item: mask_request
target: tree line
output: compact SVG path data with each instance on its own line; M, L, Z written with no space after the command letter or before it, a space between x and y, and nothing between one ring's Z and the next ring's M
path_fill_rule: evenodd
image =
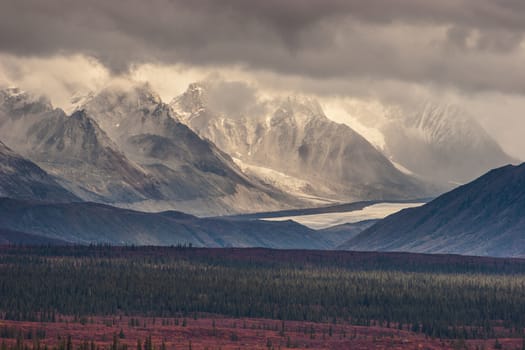
M508 335L522 337L525 324L525 275L515 271L511 274L503 274L462 271L430 272L404 271L401 265L393 269L386 265L383 269L375 261L372 268L365 263L343 266L326 262L318 263L264 262L237 260L227 256L219 257L200 253L192 255L193 249L184 248L184 254L122 254L122 250L116 250L114 255L109 254L113 248L105 247L102 254L70 254L75 248L69 247L61 248L51 247L53 255L43 247L29 250L19 249L3 251L0 255L0 317L12 320L39 321L56 321L57 314L74 315L80 318L92 315L134 315L160 317L176 317L208 313L239 317L256 317L289 320L377 325L415 331L442 338L471 338L494 337L502 327ZM143 248L134 247L126 249L137 251Z

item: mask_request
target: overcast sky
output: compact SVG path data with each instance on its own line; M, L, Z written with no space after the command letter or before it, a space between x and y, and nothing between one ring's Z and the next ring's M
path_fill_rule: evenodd
M245 80L267 91L290 91L316 95L323 101L348 100L395 105L409 109L422 99L458 104L485 126L511 155L525 159L525 0L445 0L433 1L411 0L185 0L90 0L82 1L60 0L1 0L0 5L0 83L14 84L48 93L59 106L71 91L96 88L117 77L126 76L149 81L166 98L180 92L188 82L217 72L226 77Z

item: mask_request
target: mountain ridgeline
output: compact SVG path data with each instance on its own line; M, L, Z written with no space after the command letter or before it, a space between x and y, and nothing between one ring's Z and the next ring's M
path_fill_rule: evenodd
M493 170L474 181L443 195L421 207L403 210L382 220L342 245L341 249L375 251L399 251L433 253L451 253L488 256L525 256L525 163L518 166L510 165Z
M86 200L149 211L176 209L202 215L228 214L261 210L272 210L304 206L305 203L255 179L248 178L233 162L230 157L210 142L201 138L185 125L179 122L169 106L163 104L146 84L127 88L111 87L89 97L70 117L60 109L56 109L46 100L15 89L3 90L0 110L0 138L16 151L55 177L58 183L76 196Z
M318 102L309 98L292 97L262 102L246 111L228 113L214 108L212 91L219 88L210 83L197 83L191 85L186 92L172 101L171 105L181 118L187 124L203 137L211 140L219 147L238 159L241 165L255 176L264 176L272 172L300 184L295 190L298 195L315 196L346 201L373 199L397 199L423 197L432 193L432 188L424 183L401 172L382 154L364 138L346 125L333 122L327 118Z
M192 83L187 90L166 105L148 84L115 85L76 99L73 114L53 107L49 100L13 88L0 90L0 186L0 243L91 243L165 245L190 244L202 247L262 247L279 248L377 250L505 256L525 256L525 165L500 168L419 208L405 210L377 222L350 223L319 231L291 222L264 222L255 217L240 219L237 214L303 209L359 201L405 200L436 195L444 182L463 181L492 164L512 161L480 126L450 110L426 106L423 113L406 116L394 126L393 119L379 128L385 137L384 149L372 144L349 126L329 120L319 103L309 98L293 97L265 99L242 97L243 106L224 98L221 83ZM425 169L437 169L431 174L417 168L427 160ZM481 151L486 153L486 161L479 161ZM469 154L463 164L461 154Z
M218 113L210 101L206 84L191 84L188 90L169 105L164 103L148 84L135 84L130 86L113 85L75 100L77 110L70 115L55 107L47 100L16 89L3 89L0 101L0 140L51 175L62 187L80 199L145 211L177 210L205 216L311 207L321 204L373 199L403 199L429 196L436 193L436 188L401 172L382 154L365 139L348 126L330 121L317 101L295 97L271 100L243 115Z
M48 173L53 175L60 184L82 199L114 203L122 201L134 201L146 196L159 196L150 177L137 165L129 161L92 118L83 111L78 111L69 116L60 109L54 109L51 104L41 99L36 99L27 93L16 90L9 93L4 92L4 99L0 115L0 138L26 158L37 164Z

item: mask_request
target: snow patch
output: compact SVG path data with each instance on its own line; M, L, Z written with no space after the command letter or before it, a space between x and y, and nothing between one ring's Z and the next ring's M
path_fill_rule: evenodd
M256 177L264 182L296 197L307 199L315 203L335 203L331 199L319 197L308 193L308 188L312 187L311 183L269 168L258 166L248 164L237 158L232 158L237 166L241 169L243 173Z
M400 171L407 175L411 175L412 176L416 175L415 173L410 170L399 163L395 162L390 156L390 162Z

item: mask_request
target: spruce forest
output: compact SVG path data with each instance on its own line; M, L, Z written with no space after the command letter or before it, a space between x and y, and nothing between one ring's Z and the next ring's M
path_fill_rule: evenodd
M130 327L143 327L140 317L176 320L177 324L219 315L236 319L272 319L281 322L303 322L338 327L342 325L377 327L420 334L428 338L457 340L510 338L521 339L525 325L525 260L389 253L368 253L301 251L279 251L264 249L206 249L186 247L129 247L85 246L51 247L3 247L0 254L0 315L4 321L55 323L65 320L87 323L95 317L124 317ZM16 339L20 337L19 332L5 328L2 337ZM67 347L67 334L62 334L62 344ZM15 346L25 343L19 339Z

